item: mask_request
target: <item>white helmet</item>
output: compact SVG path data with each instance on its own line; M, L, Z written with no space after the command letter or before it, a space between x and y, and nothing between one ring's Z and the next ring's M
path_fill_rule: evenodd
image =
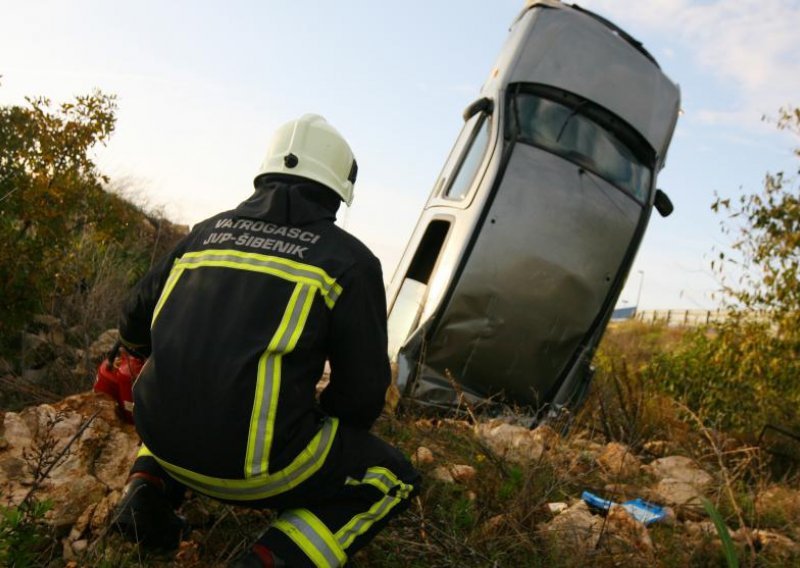
M356 179L357 167L353 153L345 139L320 115L306 114L300 118L289 122L279 127L273 136L265 158L256 177L271 173L291 175L307 178L318 182L335 191L348 206L353 202L353 185Z

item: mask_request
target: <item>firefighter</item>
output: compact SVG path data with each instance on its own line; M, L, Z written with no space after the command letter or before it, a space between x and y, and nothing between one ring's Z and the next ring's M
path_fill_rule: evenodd
M320 116L308 114L277 129L255 181L255 193L237 207L203 221L139 282L123 309L120 330L123 346L148 356L133 391L135 424L143 442L115 517L115 526L128 538L149 547L175 547L186 527L176 512L186 488L231 504L276 510L279 516L250 550L236 561L236 566L340 566L406 506L418 489L419 475L400 452L368 431L381 412L391 373L387 356L386 303L380 264L366 246L333 223L341 202L351 203L358 166L346 140ZM330 381L317 400L315 389L327 359L331 367Z

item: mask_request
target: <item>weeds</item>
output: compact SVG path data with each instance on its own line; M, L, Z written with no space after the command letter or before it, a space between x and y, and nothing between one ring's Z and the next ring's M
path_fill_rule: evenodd
M0 565L12 568L24 568L38 565L46 550L47 546L51 541L51 529L44 521L45 515L53 506L48 500L40 502L32 499L17 507L6 507L0 506Z
M598 379L584 409L577 416L569 435L562 438L546 427L536 431L545 449L540 458L514 462L495 452L480 438L479 410L462 400L462 420L422 416L407 406L379 421L377 432L412 457L421 445L431 450L435 462L417 465L424 477L422 491L413 506L378 535L372 544L352 558L352 567L482 567L675 566L717 566L729 562L731 549L746 566L781 566L800 560L800 553L775 552L762 544L769 541L762 529L776 530L797 540L800 534L800 493L770 482L765 459L758 449L712 427L714 416L669 398L645 361L650 354L621 352L636 347L634 340L613 338L607 351L601 352ZM700 510L679 509L673 525L656 523L646 530L652 545L620 532L616 521L589 518L591 543L575 542L559 530L547 530L557 518L547 505L557 501L573 505L584 488L617 501L642 496L654 486L654 479L643 471L605 466L607 442L626 444L615 456L647 455L654 439L664 444L658 455L683 454L694 458L717 479L705 492L708 502L730 538L727 545ZM234 508L196 495L183 505L194 531L175 555L145 554L111 534L100 534L78 559L80 566L173 566L196 567L224 565L237 556L269 525L275 513ZM60 447L43 439L35 453L40 464L30 469L32 478L45 478L52 464L58 462ZM49 554L47 531L35 543L22 532L12 548L33 558L34 563ZM638 327L635 332L648 335L644 347L656 351L659 345L679 345L684 339L672 331ZM437 466L473 465L476 476L452 484L436 479ZM690 533L686 517L707 525L699 534Z

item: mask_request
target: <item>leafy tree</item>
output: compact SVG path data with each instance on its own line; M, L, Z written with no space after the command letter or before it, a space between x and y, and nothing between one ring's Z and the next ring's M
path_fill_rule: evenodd
M99 172L91 153L94 148L107 143L115 127L116 100L114 96L97 91L56 106L47 98L26 98L27 105L0 106L0 243L0 298L0 350L7 349L17 341L20 330L35 312L52 309L57 299L85 285L91 277L79 263L85 256L80 250L90 245L100 249L135 242L136 223L143 215L123 199L103 189L109 180Z
M736 237L732 246L741 264L741 275L737 284L724 288L730 297L747 309L765 312L778 327L782 337L800 341L800 178L792 178L780 173L766 175L764 186L761 191L740 196L737 202L732 203L730 198L718 198L712 206L713 210L727 215L728 221L724 225L727 230L735 232ZM800 108L781 109L777 125L779 129L788 131L800 136ZM724 271L726 262L715 265L716 270ZM800 148L795 148L794 153L800 159ZM720 253L720 260L726 260L724 253Z

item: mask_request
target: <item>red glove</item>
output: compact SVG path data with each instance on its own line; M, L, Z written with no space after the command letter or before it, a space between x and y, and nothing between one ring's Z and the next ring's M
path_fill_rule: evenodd
M124 420L130 423L134 423L133 410L132 386L138 377L145 362L143 358L136 356L117 344L108 357L101 362L98 368L93 389L96 392L102 392L111 396L118 403L118 411Z

